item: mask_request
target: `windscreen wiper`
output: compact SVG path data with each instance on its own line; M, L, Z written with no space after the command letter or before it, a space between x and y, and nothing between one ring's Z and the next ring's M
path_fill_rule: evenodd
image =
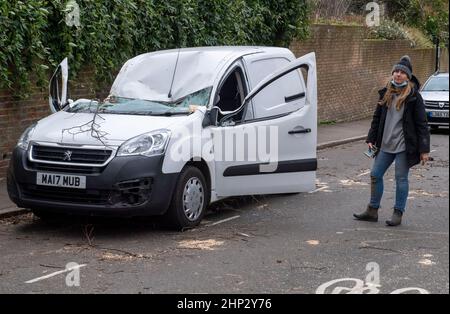
M157 114L154 115L158 115L165 116L180 115L184 115L189 114L191 113L188 111L172 111L171 110Z
M98 113L116 114L133 115L153 115L153 112L149 111L100 111L99 109Z

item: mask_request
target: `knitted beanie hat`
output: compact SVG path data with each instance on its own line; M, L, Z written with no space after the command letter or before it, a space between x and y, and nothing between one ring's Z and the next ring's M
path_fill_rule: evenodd
M405 55L400 60L393 68L391 73L392 75L395 71L400 70L406 73L407 75L409 80L411 80L412 76L412 69L411 60L409 56Z

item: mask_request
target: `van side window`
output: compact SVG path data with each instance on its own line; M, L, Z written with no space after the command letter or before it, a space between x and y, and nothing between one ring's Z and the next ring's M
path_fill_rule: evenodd
M306 88L300 71L298 70L287 74L266 87L257 95L253 99L253 113L255 119L266 118L292 112L301 108L305 103L305 96ZM256 60L247 65L252 88L253 88L263 79L267 76L288 65L289 60L281 57L275 57Z
M247 93L247 89L244 82L242 68L236 67L226 78L223 82L218 91L216 95L216 106L220 108L222 112L223 111L233 111L240 108ZM232 121L240 121L244 113L242 112L233 117ZM219 120L221 117L219 114Z

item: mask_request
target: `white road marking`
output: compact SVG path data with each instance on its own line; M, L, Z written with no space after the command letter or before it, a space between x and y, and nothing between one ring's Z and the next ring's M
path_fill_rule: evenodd
M222 223L227 222L231 220L233 220L240 217L240 215L235 216L231 217L215 222L211 224L205 225L206 226L214 226Z
M80 264L82 265L77 265L77 266L66 269L49 274L45 276L40 277L24 282L28 284L34 283L45 279L47 279L53 277L60 274L64 273L87 266L87 264Z
M310 194L312 194L328 188L328 186L325 186L321 187L313 191L307 192Z

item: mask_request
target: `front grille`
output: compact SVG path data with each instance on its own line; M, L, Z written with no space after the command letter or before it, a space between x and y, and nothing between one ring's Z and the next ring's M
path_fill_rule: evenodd
M103 149L70 148L65 147L45 146L41 145L33 144L32 148L32 152L31 157L36 161L59 162L63 162L68 164L72 163L85 164L100 165L105 163L110 157L113 150Z
M441 101L443 102L435 101L425 101L425 104L426 108L431 109L449 110L449 102ZM443 103L443 107L442 105Z
M41 171L61 173L78 174L88 174L93 175L102 173L105 167L96 167L82 166L68 165L50 164L33 162L27 161L27 165L29 169L37 171Z
M104 205L108 204L110 196L110 191L96 190L87 190L53 187L34 185L29 184L19 186L24 197L30 199L34 199L44 201L49 201L69 203L77 204L96 205Z

